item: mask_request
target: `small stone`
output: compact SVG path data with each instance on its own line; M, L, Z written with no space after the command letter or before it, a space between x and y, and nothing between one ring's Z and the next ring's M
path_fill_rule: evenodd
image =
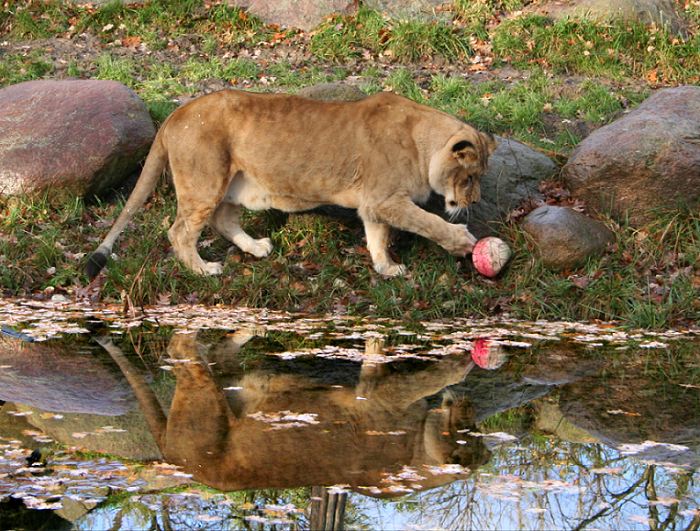
M567 269L581 265L590 257L601 255L605 250L608 244L614 240L614 234L602 223L592 219L570 208L546 205L533 210L522 222L522 227L533 239L542 260L545 265L554 269Z

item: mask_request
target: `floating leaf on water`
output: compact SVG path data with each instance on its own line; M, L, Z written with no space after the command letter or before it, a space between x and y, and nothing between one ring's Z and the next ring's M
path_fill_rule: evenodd
M687 446L651 441L647 440L640 444L623 444L617 447L623 455L631 455L640 453L652 448L658 447L675 452L684 452L690 450Z
M99 433L125 433L128 431L127 430L120 428L116 428L112 426L104 426L102 427L97 429L96 432Z
M441 465L423 465L431 474L436 475L455 475L464 474L469 472L469 470L460 465L456 464L445 464Z
M200 514L195 516L195 519L199 521L206 522L219 522L223 520L223 518L219 516L215 515L207 514Z
M619 474L624 470L620 467L603 467L599 468L594 468L589 470L590 473L595 474L605 475L614 474Z
M660 342L654 341L647 341L649 342L644 342L640 343L639 347L642 348L648 349L657 348L668 348L668 344Z
M264 506L264 510L267 511L280 514L286 514L303 513L305 510L301 509L290 503L285 505L277 505L269 504Z
M469 430L459 430L458 433L467 433L471 436L476 437L487 438L495 441L504 442L502 443L515 441L519 438L510 434L503 432L491 432L489 433L473 432Z
M653 518L651 518L641 515L632 515L628 517L629 521L642 524L651 528L656 528L657 521Z
M59 420L64 418L64 416L60 414L50 413L42 413L40 416L41 419L48 420Z
M256 515L249 515L244 517L244 520L251 522L261 523L264 524L269 523L268 519L264 517Z
M152 466L158 469L173 470L178 470L182 468L181 466L168 463L164 462L156 462L158 463L153 463Z
M670 497L659 497L654 500L648 500L648 504L652 506L658 505L667 506L675 505L681 502L679 499Z
M411 488L406 486L400 485L390 485L390 486L382 488L383 493L384 492L395 493L404 493L409 494L414 492L414 489Z

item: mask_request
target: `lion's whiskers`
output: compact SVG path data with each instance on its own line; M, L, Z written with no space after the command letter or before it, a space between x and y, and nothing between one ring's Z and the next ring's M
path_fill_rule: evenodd
M469 215L469 207L454 207L447 210L448 215L448 219L451 224L457 221L464 215L468 221Z

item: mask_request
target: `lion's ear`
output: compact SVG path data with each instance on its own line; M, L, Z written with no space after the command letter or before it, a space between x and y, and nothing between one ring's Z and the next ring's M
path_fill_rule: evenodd
M475 147L473 143L467 140L461 140L452 145L451 151L454 157L459 160L464 160L469 157L469 158L473 157Z

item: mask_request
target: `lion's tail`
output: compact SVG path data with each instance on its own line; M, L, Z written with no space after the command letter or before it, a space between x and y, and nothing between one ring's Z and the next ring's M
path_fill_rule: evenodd
M141 173L135 187L116 221L105 238L95 251L89 256L86 267L86 272L90 280L94 279L106 264L107 260L111 253L115 241L133 216L144 204L155 188L161 175L165 169L168 159L167 149L163 141L163 133L166 124L162 125L156 136L146 159Z

